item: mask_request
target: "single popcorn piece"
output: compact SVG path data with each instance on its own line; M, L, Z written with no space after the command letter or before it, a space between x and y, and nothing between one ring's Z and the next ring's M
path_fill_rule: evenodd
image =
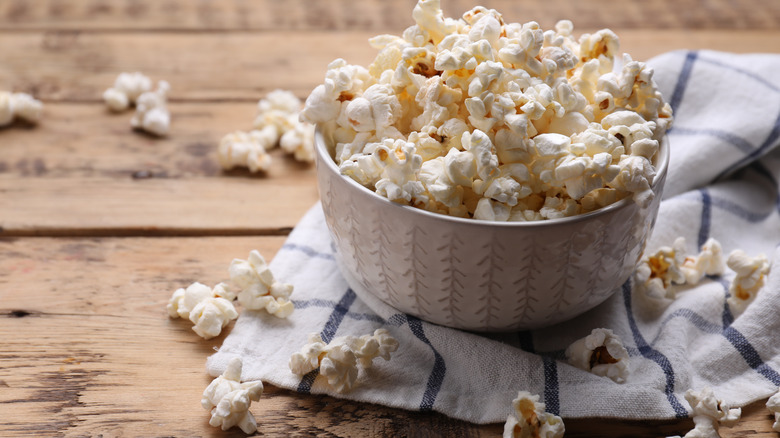
M618 383L624 383L628 375L628 353L618 336L608 329L596 328L589 335L572 343L566 350L566 356L569 363L574 366L600 376L606 376Z
M268 135L268 130L255 130L248 132L237 131L223 137L219 145L218 152L218 156L219 162L223 169L228 170L237 167L246 167L252 172L267 171L272 163L272 159L266 150L270 144L272 137Z
M671 106L665 102L653 80L653 69L626 56L619 58L619 38L608 28L575 39L571 21L560 21L553 30L544 31L537 22L506 23L498 11L477 6L458 19L444 17L439 0L419 0L411 13L415 23L399 36L379 35L368 42L379 52L368 68L352 65L340 58L328 65L324 81L310 93L300 114L301 121L322 124L332 138L335 161L341 173L390 200L439 213L493 221L520 221L554 219L589 212L630 196L641 208L648 207L655 197L656 160L662 140L672 121ZM386 156L377 156L388 141L410 143L399 161L420 156L393 177L382 176L389 163ZM524 172L509 171L505 166L523 166Z
M346 336L334 338L329 344L325 344L319 334L313 334L309 336L308 342L300 351L293 354L290 359L289 366L292 372L297 375L304 375L318 368L320 369L320 374L328 380L328 384L337 392L345 392L351 390L357 381L359 365L365 369L372 368L374 358L379 357L389 361L392 353L398 349L399 344L389 333L386 329L376 329L372 335L365 335L360 337Z
M103 98L107 106L113 111L123 111L127 109L137 101L142 94L151 91L152 87L152 82L148 77L139 72L133 73L121 73L116 79L113 87L106 90L103 94Z
M182 318L189 319L194 325L192 330L205 339L210 339L219 335L224 327L228 325L230 321L237 318L238 314L230 300L217 296L214 290L203 284L196 282L184 289L178 289L172 296L167 306L168 313L171 318Z
M662 247L652 255L643 257L634 274L634 282L635 288L649 298L655 300L674 299L676 295L672 287L673 284L684 284L686 280L682 267L686 259L685 252L685 238L679 237L675 241L672 247Z
M737 408L731 409L728 404L716 398L711 388L706 387L700 391L694 391L692 388L686 391L685 397L692 409L693 420L695 427L685 435L682 438L720 438L718 430L720 425L731 426L735 424L739 419L741 415L741 409ZM670 438L681 438L677 437L668 437Z
M774 414L774 419L773 430L780 432L780 389L775 394L768 399L766 405L770 412Z
M245 434L251 434L257 431L257 424L255 418L249 410L252 401L258 401L264 389L261 381L241 382L242 362L239 356L231 359L224 373L220 376L214 379L204 391L201 402L204 409L211 411L210 426L219 427L225 431L237 425Z
M0 127L9 125L17 118L34 124L39 122L43 108L42 102L25 93L13 93L0 91Z
M512 401L513 413L508 417L504 427L503 438L563 438L565 430L565 425L560 417L549 413L545 411L546 407L544 403L539 403L539 395L533 395L525 391L519 391L518 396Z
M729 256L726 262L729 268L735 271L736 275L731 284L729 291L731 296L727 300L732 312L735 316L744 312L748 305L754 301L759 290L763 287L770 268L769 262L765 255L761 254L755 257L751 257L741 250L734 250Z
M690 256L686 257L680 268L681 268L687 284L696 284L706 275L722 275L724 271L725 267L720 243L713 238L709 238L702 246L699 254L695 256Z
M158 88L154 91L147 91L143 93L137 98L136 105L136 111L131 120L131 126L135 129L140 129L154 135L160 136L164 136L168 134L170 126L170 114L167 108L167 95L170 89L169 84L165 81L159 81Z
M234 259L229 266L230 281L232 286L238 289L237 299L246 309L257 310L265 309L269 313L280 318L285 318L293 312L294 306L289 298L293 291L293 285L277 282L261 254L256 250L252 250L249 255L248 260Z

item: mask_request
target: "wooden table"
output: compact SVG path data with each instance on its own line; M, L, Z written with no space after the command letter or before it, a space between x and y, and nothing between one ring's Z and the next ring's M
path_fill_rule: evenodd
M254 0L0 0L0 90L28 91L46 102L44 119L36 128L18 123L0 131L0 340L0 436L241 436L240 432L224 433L208 425L208 414L199 405L201 393L210 380L203 363L225 337L204 341L191 332L189 322L168 319L164 306L173 291L194 281L213 284L225 278L227 262L256 248L271 259L302 214L318 199L314 170L275 152L273 169L263 177L240 171L222 173L216 161L216 144L226 132L250 129L257 100L275 88L290 89L302 98L321 80L327 63L338 56L365 65L373 58L365 39L377 33L399 33L410 24L414 1L364 0ZM573 18L578 33L608 26L621 35L623 48L640 60L669 50L707 48L738 52L780 52L780 1L654 0L639 2L536 0L483 2L503 12L508 22L536 20L547 30L560 18ZM251 407L263 436L496 436L503 425L476 426L430 413L414 413L268 387L262 399ZM135 70L171 83L172 132L160 140L130 131L130 113L110 114L99 98L118 73ZM651 437L685 433L691 421L636 422L566 419L568 437ZM770 415L759 401L745 409L743 420L722 436L772 436ZM455 17L474 5L467 0L444 0L445 13Z

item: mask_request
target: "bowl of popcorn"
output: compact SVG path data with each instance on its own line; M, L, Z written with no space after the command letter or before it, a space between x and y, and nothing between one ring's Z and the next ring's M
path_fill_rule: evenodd
M323 209L343 275L358 296L377 298L399 310L440 325L475 331L501 331L538 328L567 320L598 305L618 290L635 269L654 224L666 175L670 149L665 136L673 117L652 78L652 69L626 55L618 57L618 37L608 29L574 38L572 22L560 21L553 30L542 30L537 23L507 23L497 11L478 6L457 19L444 17L438 0L420 0L412 11L415 23L400 36L380 35L368 41L379 53L367 68L338 59L329 65L324 83L313 89L300 118L318 125L315 141L318 180Z

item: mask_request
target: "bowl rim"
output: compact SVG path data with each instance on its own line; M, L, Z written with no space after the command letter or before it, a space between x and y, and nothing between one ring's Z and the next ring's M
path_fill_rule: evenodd
M319 163L323 164L326 169L334 175L345 180L348 184L379 202L391 208L402 208L431 219L449 223L481 227L485 226L507 228L541 228L589 220L636 204L631 196L622 199L614 203L590 212L567 217L532 221L494 221L470 218L463 218L429 211L419 208L394 202L380 195L349 177L341 174L335 162L328 149L324 131L328 127L322 123L316 124L314 139L315 154ZM670 154L668 135L666 133L660 141L656 159L659 163L656 167L656 174L651 187L657 196L659 186L665 179L669 164ZM318 167L317 172L321 172L322 168Z

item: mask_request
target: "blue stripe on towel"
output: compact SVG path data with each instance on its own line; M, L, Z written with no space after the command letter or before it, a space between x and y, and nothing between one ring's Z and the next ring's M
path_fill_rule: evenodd
M700 225L698 237L698 247L701 247L706 242L710 235L712 214L712 200L708 190L706 189L700 189L702 204L702 211L700 221Z
M325 253L320 252L308 246L304 245L287 242L280 248L283 250L293 250L302 252L310 257L327 259L330 260L335 260L333 254Z
M698 51L690 51L686 54L686 58L682 67L670 101L670 104L674 113L676 113L682 100L684 94L690 79L691 73L695 62L698 57Z
M764 363L759 354L744 336L737 330L730 326L723 330L723 335L734 347L740 354L751 368L771 382L776 386L780 386L780 374Z
M780 112L775 121L772 129L763 143L757 148L747 155L729 166L720 173L715 179L717 180L748 163L754 160L761 155L767 150L774 146L778 139L780 139Z
M744 75L774 91L780 93L780 88L755 73L732 65L726 64L718 60L714 59L705 56L698 58L703 62L730 70Z
M311 307L334 308L338 304L333 300L311 299L309 300L292 300L293 303L296 309L303 309ZM345 315L346 318L354 320L364 320L384 324L385 320L377 315L369 313L361 313L349 311Z
M349 288L344 294L338 303L334 307L320 334L324 343L329 343L333 338L345 316L349 312L349 308L354 302L356 298L356 294ZM312 385L319 373L318 368L303 376L298 386L297 391L303 393L310 393Z
M446 371L446 366L443 358L433 346L426 336L424 330L423 325L421 320L411 315L407 315L407 322L412 333L421 341L430 347L434 355L434 363L433 368L427 382L425 391L421 400L419 408L422 411L428 411L432 410L438 394L442 386Z
M555 359L544 356L542 358L543 362L545 386L544 389L544 400L546 407L546 411L555 415L560 415L559 389L559 385L557 369L557 363Z
M735 134L729 132L716 129L704 129L692 128L673 126L668 132L675 135L694 136L707 136L716 138L726 143L730 144L744 153L751 153L755 148L751 143Z
M642 356L655 362L660 366L666 377L666 383L664 392L677 418L687 418L688 414L686 410L681 404L674 393L675 377L674 371L671 363L666 356L651 347L646 341L640 332L633 314L631 294L631 280L629 279L623 285L623 294L627 317L633 336L635 342Z

